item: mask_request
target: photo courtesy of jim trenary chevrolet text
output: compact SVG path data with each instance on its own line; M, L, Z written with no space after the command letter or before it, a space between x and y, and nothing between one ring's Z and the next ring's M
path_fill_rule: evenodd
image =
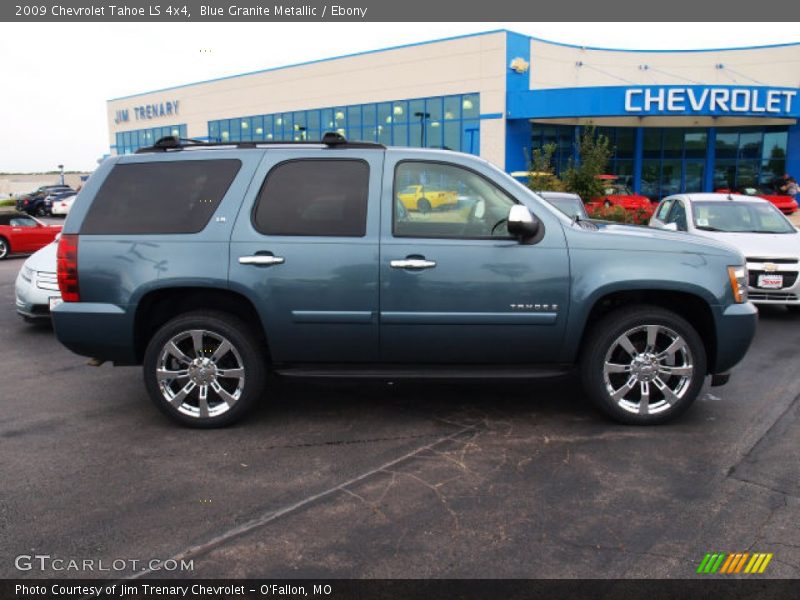
M167 599L550 599L795 598L800 571L800 6L776 1L699 3L477 1L16 0L0 5L0 515L0 600Z

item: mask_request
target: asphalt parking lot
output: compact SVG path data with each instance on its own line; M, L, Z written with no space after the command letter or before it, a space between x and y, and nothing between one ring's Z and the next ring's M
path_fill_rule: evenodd
M113 572L16 570L15 556L41 553L66 560L148 560L175 557L193 559L193 572L158 573L158 577L401 577L692 577L705 552L774 552L766 577L800 576L800 318L781 309L763 310L754 346L726 387L705 389L692 411L673 425L636 429L611 423L585 403L575 381L464 384L310 383L274 380L268 400L244 424L224 430L198 431L179 428L166 420L148 401L138 368L91 367L58 344L50 327L26 325L15 313L13 285L22 257L0 262L0 336L4 366L0 371L0 538L0 577L111 577L152 574L136 566Z

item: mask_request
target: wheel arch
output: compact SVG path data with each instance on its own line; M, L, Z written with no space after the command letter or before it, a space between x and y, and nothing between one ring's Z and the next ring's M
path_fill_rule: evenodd
M134 343L137 362L141 363L148 343L157 330L172 318L195 310L210 310L228 313L248 323L256 323L255 332L265 348L269 359L269 350L263 322L253 302L244 295L230 289L187 286L154 289L146 293L138 300L134 320Z
M700 294L688 291L663 289L641 288L608 291L595 298L590 308L583 317L578 344L572 350L572 360L576 358L580 349L584 347L586 340L594 325L607 314L625 305L653 305L673 312L687 320L697 332L705 347L707 370L717 363L717 339L714 316L710 304Z

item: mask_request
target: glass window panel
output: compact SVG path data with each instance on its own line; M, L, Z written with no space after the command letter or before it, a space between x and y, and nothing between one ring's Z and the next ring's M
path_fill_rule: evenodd
M293 113L293 123L296 131L300 127L307 128L306 115L306 111L297 111Z
M256 141L265 141L264 120L263 116L251 117L252 135L252 139Z
M320 110L308 110L307 113L307 123L306 125L309 130L319 130L321 126L320 123Z
M444 136L443 146L447 149L456 151L460 151L461 147L460 140L460 134L461 130L460 123L456 122L451 122L445 121L443 126Z
M660 158L661 152L662 130L660 129L651 128L651 129L644 129L643 158Z
M761 143L763 135L761 132L742 132L740 136L739 145L739 158L754 159L761 159Z
M421 99L417 99L415 100L411 100L408 104L408 123L420 123L422 119L428 120L431 118L425 110L425 102Z
M362 123L361 120L361 108L360 104L355 106L349 106L347 109L347 123L348 127L360 127Z
M680 128L665 128L663 134L663 158L681 158L683 155L684 130Z
M334 113L333 109L327 108L321 111L321 124L320 128L324 131L333 131L335 128L333 113Z
M274 139L274 117L271 115L264 115L264 132L265 140L270 140Z
M778 132L768 132L764 134L763 145L763 150L762 159L783 159L786 155L788 132L786 131L780 131Z
M786 168L785 159L779 158L774 158L763 162L762 161L762 166L760 178L761 183L765 184L769 184L775 179L780 177L785 174Z
M687 130L684 135L685 157L688 158L705 158L707 142L707 131L697 131Z
M408 135L408 125L399 125L395 124L393 127L393 144L401 146L409 146Z
M392 144L392 129L391 125L382 124L378 124L377 128L378 132L378 142L382 144L387 146Z
M661 167L661 184L659 192L661 197L672 195L680 192L682 183L682 161L676 160L663 160Z
M759 165L760 161L739 161L736 174L736 188L747 187L756 187L758 180Z
M240 139L243 141L252 141L252 135L251 118L244 118L240 120Z
M738 133L718 131L716 136L715 151L716 159L735 158L738 145Z
M467 94L462 97L462 111L464 119L477 117L480 115L479 94Z
M392 121L396 123L403 123L408 122L409 114L408 103L404 101L401 101L392 103Z
M230 141L239 141L241 138L241 124L239 119L230 119L229 129Z
M414 123L409 126L409 145L413 147L420 147L424 146L424 142L425 132L422 126L418 123Z
M443 120L455 120L461 118L461 96L448 96L444 98L444 109Z
M722 160L717 160L715 164L714 175L714 190L721 189L726 189L731 190L735 188L736 165L734 159L724 159Z
M378 119L378 124L384 126L388 124L391 124L393 120L392 115L392 105L389 103L381 103L377 105Z
M660 181L660 160L656 159L646 159L642 161L642 171L641 194L647 196L651 201L655 201L659 199Z
M377 106L374 104L365 104L362 108L362 123L365 127L368 126L374 128L376 124Z
M693 161L687 161L685 168L685 181L683 191L689 193L702 192L704 187L705 162Z
M631 128L618 128L616 138L616 157L622 159L633 159L635 148L635 129Z
M346 127L347 119L347 111L345 107L336 107L333 112L334 128L337 129Z
M426 147L435 148L441 148L443 145L443 131L442 122L439 120L434 120L432 118L425 130L425 143Z
M378 141L377 127L372 123L371 125L364 125L362 128L362 140L369 142L374 142Z
M432 98L426 99L425 104L425 110L430 116L430 121L439 121L443 120L443 116L442 107L443 106L441 96L436 98Z

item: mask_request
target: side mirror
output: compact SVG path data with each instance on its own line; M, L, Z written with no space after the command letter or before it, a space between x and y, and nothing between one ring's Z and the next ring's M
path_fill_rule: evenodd
M540 229L540 221L534 217L527 207L520 205L515 205L511 207L507 220L507 229L510 234L523 240L536 236Z
M667 223L663 225L662 229L670 231L678 231L678 227L677 223L673 222L669 223Z

